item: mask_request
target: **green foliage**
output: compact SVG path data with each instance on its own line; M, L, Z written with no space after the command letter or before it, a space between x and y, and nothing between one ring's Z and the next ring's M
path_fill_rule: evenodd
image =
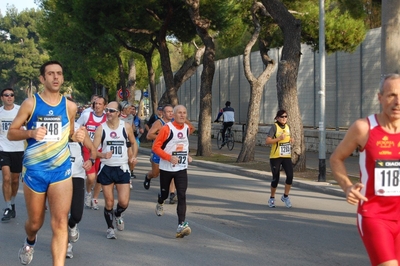
M326 1L325 10L325 17L326 53L332 53L338 51L353 52L357 47L365 38L367 28L364 23L364 17L362 12L358 12L353 11L352 13L337 2L332 0L333 1ZM319 44L319 10L318 1L314 0L315 1L305 1L301 3L297 2L291 7L296 8L301 8L301 14L296 14L295 16L302 21L302 37L304 42L312 46L314 50L318 50Z
M10 87L24 87L31 86L31 81L39 85L39 69L42 63L48 59L48 55L42 46L40 36L37 31L37 22L42 18L42 11L36 11L33 9L23 11L19 14L15 8L9 8L4 17L0 15L0 67L1 71L0 76L0 85Z

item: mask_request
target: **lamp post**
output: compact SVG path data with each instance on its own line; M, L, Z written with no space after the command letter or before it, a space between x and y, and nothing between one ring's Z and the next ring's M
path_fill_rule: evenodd
M325 13L324 8L325 0L320 0L319 2L319 48L320 70L320 91L318 92L320 96L320 111L319 134L319 169L318 182L326 182L326 141L325 118Z

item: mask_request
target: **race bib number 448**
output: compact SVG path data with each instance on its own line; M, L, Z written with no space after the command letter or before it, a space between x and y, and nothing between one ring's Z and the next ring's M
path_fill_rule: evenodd
M396 160L377 160L375 163L375 172L374 170L375 178L375 195L382 196L400 196L400 161Z

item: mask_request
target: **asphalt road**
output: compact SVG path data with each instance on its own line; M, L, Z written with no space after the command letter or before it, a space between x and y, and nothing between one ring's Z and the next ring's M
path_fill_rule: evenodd
M241 265L368 265L369 261L356 229L355 207L346 203L343 197L317 192L299 187L293 187L291 195L293 208L287 209L281 201L277 200L277 207L271 210L267 205L269 180L268 176L264 179L235 174L225 171L214 170L210 167L189 166L189 187L187 193L187 220L192 230L192 234L182 239L175 239L175 231L177 226L176 205L165 204L165 215L157 218L154 211L159 187L158 178L152 181L150 190L145 190L142 185L144 174L149 168L148 156L140 155L140 159L135 171L138 178L133 181L130 205L125 214L125 231L117 233L118 240L106 240L106 225L103 215L104 202L101 195L99 202L101 207L98 211L85 209L83 219L79 225L81 236L78 242L74 244L74 259L67 259L66 265ZM10 222L0 224L0 265L20 265L17 255L25 236L23 225L26 217L21 187L16 201L17 217ZM46 213L46 222L39 232L33 260L30 265L51 265L51 255L50 251L51 231L49 223L49 213ZM278 196L282 195L282 186L278 186Z

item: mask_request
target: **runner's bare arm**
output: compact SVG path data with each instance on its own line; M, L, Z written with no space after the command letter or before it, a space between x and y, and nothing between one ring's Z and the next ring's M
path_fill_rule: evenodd
M350 127L345 136L330 157L330 165L335 179L346 194L346 198L349 204L357 204L359 200L369 200L359 192L363 186L363 185L359 183L353 184L349 178L347 172L344 162L346 158L350 156L353 151L357 148L363 148L368 138L369 127L368 123L366 119L359 119Z
M22 103L17 115L14 119L10 126L8 133L7 138L12 141L24 140L26 139L33 138L37 140L42 140L46 133L46 128L42 127L31 129L24 130L23 127L27 121L31 116L33 110L34 102L34 98L28 98Z
M130 141L132 147L128 148L128 152L129 162L134 163L132 162L136 162L137 158L138 150L138 145L136 141L136 139L133 132L132 127L130 127L128 123L125 122L126 133L127 133L129 141Z
M160 120L158 120L154 122L147 134L146 138L149 140L155 140L161 127L162 127L162 124Z

